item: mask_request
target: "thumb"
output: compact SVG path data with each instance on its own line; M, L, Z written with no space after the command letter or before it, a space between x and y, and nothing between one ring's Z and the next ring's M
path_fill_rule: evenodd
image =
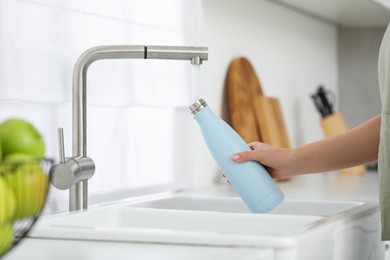
M253 151L247 151L236 153L232 155L232 160L236 162L244 162L252 160L256 160L255 151L251 150Z

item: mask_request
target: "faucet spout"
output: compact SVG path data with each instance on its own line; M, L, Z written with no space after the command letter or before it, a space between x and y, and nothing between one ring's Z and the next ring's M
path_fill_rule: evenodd
M202 64L203 60L208 60L208 47L199 47L165 46L145 46L146 50L146 59L162 59L185 60L190 60L192 65L198 65Z
M166 46L123 45L112 45L110 46L99 46L88 49L80 56L75 65L73 75L73 107L73 156L64 162L54 165L50 171L52 178L52 184L59 189L70 189L69 202L69 211L76 210L87 209L88 205L88 179L93 176L95 169L95 165L92 159L87 156L87 119L86 107L87 101L87 73L89 67L94 61L108 59L160 59L183 60L189 60L191 64L200 65L204 60L208 60L208 47Z
M86 83L88 68L94 61L108 59L145 59L145 46L141 45L130 46L122 45L117 45L115 46L99 46L88 49L81 55L74 66L73 79L73 154L74 157L87 157L86 132L86 106L87 92L86 88L87 82Z

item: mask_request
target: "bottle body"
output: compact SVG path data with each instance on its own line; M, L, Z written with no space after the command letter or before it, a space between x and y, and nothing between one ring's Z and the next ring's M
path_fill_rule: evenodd
M243 139L225 122L213 113L211 109L207 105L194 115L194 118L200 126L203 137L214 159L233 187L239 194L251 211L257 213L263 213L268 212L274 208L282 202L284 197L282 192L261 164L254 161L250 161L242 163L236 163L230 157L235 153L243 151L249 151L250 149Z

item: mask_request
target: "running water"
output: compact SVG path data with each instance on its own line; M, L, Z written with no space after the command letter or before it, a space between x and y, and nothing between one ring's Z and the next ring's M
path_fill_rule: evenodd
M194 101L199 99L199 90L200 72L200 65L192 65L192 78L191 95L191 99Z

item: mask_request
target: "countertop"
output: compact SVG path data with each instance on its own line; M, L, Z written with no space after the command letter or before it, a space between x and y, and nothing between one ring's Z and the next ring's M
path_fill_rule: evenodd
M59 260L72 259L94 260L105 259L122 259L125 257L129 259L229 259L267 259L272 256L272 251L267 249L262 250L249 248L221 247L205 247L186 245L171 245L155 244L133 243L118 243L93 241L63 240L28 238L23 241L3 258L5 260L36 259L43 260L55 259ZM316 199L339 200L366 201L378 201L378 174L374 171L369 171L362 175L341 175L337 173L328 173L305 175L295 177L278 183L284 193L286 198L293 199ZM183 194L195 194L221 196L237 196L236 192L227 184L220 184L214 186L182 191Z
M335 172L301 175L285 180L281 180L276 182L283 192L286 198L291 199L308 199L331 200L346 200L379 201L379 196L378 175L376 171L368 171L365 173L360 175L348 174L340 174ZM237 196L237 194L229 185L221 184L215 186L189 190L185 192L188 193L221 196Z

